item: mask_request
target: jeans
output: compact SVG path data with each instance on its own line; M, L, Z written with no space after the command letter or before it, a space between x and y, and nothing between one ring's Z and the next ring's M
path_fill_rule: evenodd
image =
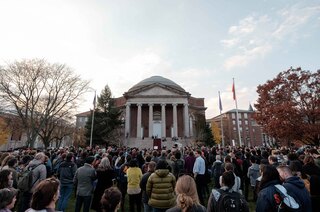
M89 212L90 208L91 200L91 196L81 196L77 195L76 199L75 212L80 212L81 210L82 204L84 205L83 208L83 212Z
M153 208L149 205L147 203L143 203L144 208L144 212L153 212Z
M68 184L66 185L61 185L60 188L60 195L57 207L58 211L65 211L66 207L67 207L68 201L72 192L73 188L73 184Z

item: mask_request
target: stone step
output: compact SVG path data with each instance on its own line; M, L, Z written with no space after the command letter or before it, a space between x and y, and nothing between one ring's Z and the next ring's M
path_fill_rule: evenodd
M127 138L125 142L124 140L124 145L131 147L136 147L140 149L145 149L143 148L149 149L153 149L153 139L151 138L146 138L142 139L136 138ZM192 139L188 138L182 140L180 139L176 141L173 141L172 138L166 138L166 140L161 142L162 148L165 146L168 150L168 148L170 149L175 145L173 144L178 144L179 147L190 146L192 141Z

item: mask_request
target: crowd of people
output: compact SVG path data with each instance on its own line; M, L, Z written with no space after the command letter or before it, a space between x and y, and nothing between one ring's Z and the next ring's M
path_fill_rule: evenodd
M191 147L180 148L176 145L169 149L155 150L124 147L92 148L80 148L68 147L46 150L38 150L24 149L0 153L0 212L19 211L17 212L67 211L68 205L71 195L75 194L75 206L72 210L76 212L93 210L98 212L113 211L131 211L160 212L164 211L173 212L205 211L214 212L231 210L242 211L249 211L249 202L254 202L256 206L256 211L279 211L289 209L308 212L320 210L320 156L318 147L310 147L303 149L285 148L276 149L261 147ZM214 188L209 191L209 185Z

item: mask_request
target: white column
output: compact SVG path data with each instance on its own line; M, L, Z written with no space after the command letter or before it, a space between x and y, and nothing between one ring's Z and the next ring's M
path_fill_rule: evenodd
M153 104L150 103L149 106L149 138L151 138L153 133Z
M162 122L161 120L162 130L162 137L164 137L165 139L166 135L166 113L165 108L166 104L161 104L162 108L161 106L161 118Z
M142 104L137 104L138 108L137 117L137 138L142 138L141 131L141 108Z
M184 135L185 137L189 137L190 136L189 133L189 117L188 104L186 104L188 103L184 104Z
M130 135L130 103L127 103L126 105L126 109L125 124L125 135L127 139Z
M189 120L190 131L190 135L192 138L193 134L193 118L191 117L189 118L190 122Z
M173 137L178 137L177 134L177 104L176 103L172 104L173 106Z

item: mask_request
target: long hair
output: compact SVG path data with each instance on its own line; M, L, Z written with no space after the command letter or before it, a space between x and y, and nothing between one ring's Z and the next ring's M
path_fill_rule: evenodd
M271 181L276 180L280 182L280 177L279 173L275 167L270 165L266 165L262 167L262 178L260 184L260 189L264 187L265 184Z
M3 167L7 165L8 165L8 161L16 157L12 156L14 155L9 155L5 157L1 163L1 167Z
M181 208L182 212L185 212L195 204L200 204L199 201L196 185L195 181L194 180L191 176L187 175L182 175L184 176L179 177L177 182L176 184L175 191L177 195L176 201L179 208Z
M11 187L9 185L9 181L8 176L10 175L11 171L12 170L6 169L2 170L0 172L0 189L7 188Z
M60 183L56 178L48 178L46 179L41 181L36 187L32 196L31 204L31 208L35 210L42 210L46 208L53 200L58 191Z
M2 163L4 160L9 154L10 153L6 152L2 154L0 158L0 165L2 165Z
M314 158L312 156L308 155L304 158L303 163L305 164L303 165L309 164L313 164L314 166L315 163Z

